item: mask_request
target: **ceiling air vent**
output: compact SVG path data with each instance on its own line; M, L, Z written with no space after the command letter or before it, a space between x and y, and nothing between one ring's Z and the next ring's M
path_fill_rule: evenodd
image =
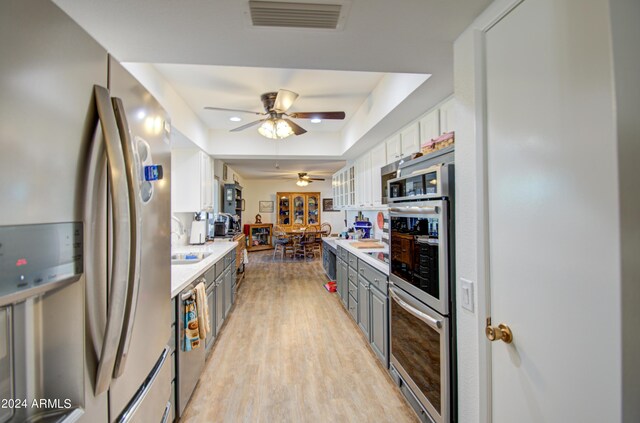
M315 29L337 29L338 27L342 5L287 2L261 1L249 1L250 14L253 26L266 27L304 28Z

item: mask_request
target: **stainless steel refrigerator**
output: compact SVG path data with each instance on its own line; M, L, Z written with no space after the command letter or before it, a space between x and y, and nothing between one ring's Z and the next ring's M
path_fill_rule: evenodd
M98 422L127 421L161 422L170 418L171 412L170 306L170 173L169 117L156 100L88 34L53 3L43 0L4 0L0 5L0 197L0 396L13 398L12 407L0 410L0 422L34 420L45 415L44 421L75 421Z

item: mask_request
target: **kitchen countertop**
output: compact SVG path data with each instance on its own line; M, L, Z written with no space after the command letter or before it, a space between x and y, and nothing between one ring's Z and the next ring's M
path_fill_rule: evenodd
M185 287L196 279L201 274L223 257L229 252L235 249L238 243L231 241L224 242L215 242L203 245L195 245L177 246L172 248L172 254L179 253L188 253L192 252L203 253L213 253L201 261L193 264L181 264L171 265L171 298L173 298L181 292Z
M323 237L322 240L326 243L332 247L337 250L337 246L336 241L340 238L334 237Z
M331 243L337 249L338 246L344 248L348 251L353 254L384 274L389 275L389 265L364 253L375 252L389 252L389 248L385 243L381 242L385 246L384 248L368 249L362 249L356 248L350 245L356 240L345 240L338 238L323 238L323 242Z

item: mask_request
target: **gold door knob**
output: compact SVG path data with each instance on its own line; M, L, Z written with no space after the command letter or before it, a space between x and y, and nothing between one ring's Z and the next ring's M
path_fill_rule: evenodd
M489 341L496 341L501 340L508 344L512 343L513 339L513 335L510 328L506 325L501 323L496 327L491 326L491 317L487 317L486 322L485 335Z

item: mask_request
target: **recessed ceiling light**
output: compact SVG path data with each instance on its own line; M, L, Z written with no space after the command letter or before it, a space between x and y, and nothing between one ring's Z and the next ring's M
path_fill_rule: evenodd
M229 120L234 122L238 122L242 120L240 117L234 116L232 118L231 116Z
M312 118L310 121L313 123L321 123L322 121L322 119L318 118Z

